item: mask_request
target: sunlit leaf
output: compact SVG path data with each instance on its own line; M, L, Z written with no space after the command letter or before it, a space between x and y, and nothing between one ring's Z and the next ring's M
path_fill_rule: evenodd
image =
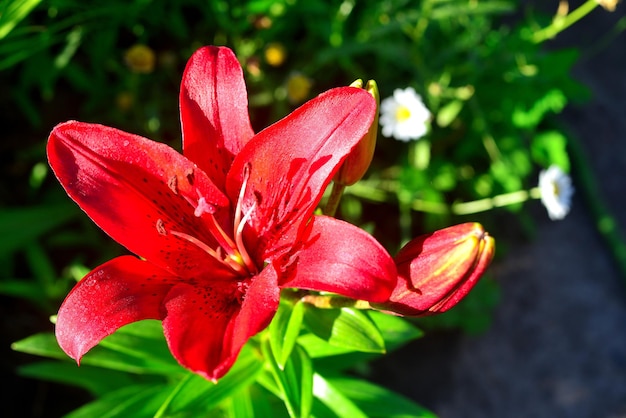
M308 329L317 336L329 342L329 344L354 350L366 352L381 353L385 351L385 343L380 331L366 313L352 308L328 309L311 308L306 309L304 320Z
M262 348L266 361L269 366L276 385L274 388L263 383L269 390L276 390L275 394L283 400L289 413L292 418L305 418L309 416L311 410L313 399L313 368L311 360L306 351L298 345L295 346L288 360L285 365L284 370L279 367L273 356L268 341L262 342Z
M141 385L127 386L123 387L77 409L65 416L65 418L124 418L128 417L139 418L152 418L158 409L159 405L163 403L171 390L171 386L149 384L147 385Z
M54 361L45 361L41 362L31 363L20 366L16 372L21 376L70 385L84 388L95 396L102 396L107 393L118 389L124 386L129 386L137 383L129 374L117 371L87 366L76 367L76 365L68 362Z
M351 400L346 396L338 386L334 385L317 373L313 377L313 388L314 396L318 399L339 418L368 418L368 415L362 410Z
M205 414L225 399L243 390L254 382L263 368L263 364L249 347L245 346L235 364L227 374L216 383L211 382L198 375L189 373L172 392L166 403L160 406L160 413L164 416L177 416L177 414L190 413L189 411L198 411L198 414Z
M0 7L0 40L2 39L22 20L42 1L40 0L5 0Z
M405 397L385 388L363 380L345 377L338 378L328 378L327 384L340 390L342 395L354 403L354 405L367 412L368 418L436 418L436 415Z
M280 368L284 368L286 362L291 353L300 332L304 313L304 303L298 303L293 304L282 302L277 313L271 323L269 329L271 347L275 358Z

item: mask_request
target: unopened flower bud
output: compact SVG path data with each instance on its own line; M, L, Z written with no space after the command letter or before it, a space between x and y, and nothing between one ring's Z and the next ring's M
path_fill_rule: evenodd
M398 280L389 301L372 307L380 310L407 316L425 316L443 312L455 306L472 288L484 272L491 261L495 251L495 240L486 233L479 223L464 223L421 236L416 238L403 247L395 258L398 274Z
M378 123L378 110L380 103L380 98L377 86L375 80L369 80L364 88L375 98L377 106L376 115L368 131L348 156L335 176L334 181L346 186L354 184L364 176L372 161L377 139ZM363 83L360 78L351 84L351 87L363 88Z

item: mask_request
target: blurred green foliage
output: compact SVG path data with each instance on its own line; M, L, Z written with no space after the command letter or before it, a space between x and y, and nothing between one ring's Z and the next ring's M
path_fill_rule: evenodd
M209 44L230 46L241 61L248 88L252 123L257 131L288 113L303 100L334 86L347 85L358 78L376 80L383 99L397 88L414 87L434 116L430 134L416 142L404 143L380 136L374 160L361 188L347 191L339 215L371 231L393 254L404 239L463 220L449 209L451 204L534 188L538 169L555 164L569 171L568 138L545 122L571 102L586 100L587 90L569 76L578 54L575 50L547 51L531 35L551 21L525 12L516 0L251 0L245 1L79 0L2 0L0 8L0 98L4 130L0 151L2 182L0 186L0 293L31 301L46 314L53 314L66 293L90 268L122 251L81 214L50 175L45 158L45 137L55 124L72 118L109 125L180 147L177 92L185 62L196 48ZM486 280L453 312L425 322L425 326L453 326L476 332L488 326L489 314L497 302L497 286ZM22 373L45 377L59 374L52 365L27 367ZM112 399L125 394L110 392L110 387L84 383L95 394L110 393ZM497 223L484 214L480 219L497 238ZM523 217L522 204L508 207ZM154 385L153 379L142 380L135 384ZM136 386L135 395L145 386Z

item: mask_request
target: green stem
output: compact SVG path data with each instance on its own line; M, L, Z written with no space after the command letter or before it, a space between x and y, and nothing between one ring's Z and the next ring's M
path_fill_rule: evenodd
M559 33L572 25L596 8L600 4L595 0L588 0L576 9L564 16L555 16L550 25L534 33L531 39L532 43L540 43L548 39L554 38Z
M331 193L325 206L323 211L324 215L331 216L335 216L338 207L345 188L345 185L335 182L334 181L332 186Z
M541 196L540 190L537 186L529 190L522 190L468 202L457 202L450 205L440 202L435 202L418 199L415 199L409 202L400 202L401 212L403 207L408 207L415 211L443 215L447 214L464 215L487 211L496 208L503 207L524 202L530 199L539 199ZM377 187L375 183L370 183L362 181L346 189L346 192L358 197L375 202L389 202L392 198L391 191L394 190L382 190ZM397 198L401 200L400 196L396 193Z
M487 211L494 208L503 207L524 202L531 198L537 199L541 197L539 188L536 187L528 191L523 190L499 195L492 197L469 202L454 203L451 207L451 213L458 215L464 215Z

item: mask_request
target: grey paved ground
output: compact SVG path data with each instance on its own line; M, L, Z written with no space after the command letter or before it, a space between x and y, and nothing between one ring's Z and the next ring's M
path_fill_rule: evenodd
M533 210L538 224L538 234L533 242L515 244L505 260L494 265L491 271L502 286L502 299L497 309L492 327L482 335L426 339L398 354L406 359L418 352L432 355L432 360L416 359L411 363L387 364L387 377L394 377L403 392L422 402L444 418L609 418L626 417L626 287L604 245L579 193L575 199L573 212L563 221L551 222L542 210ZM593 100L582 108L568 108L563 117L568 126L580 136L598 181L598 189L616 217L623 233L626 233L626 32L598 51L599 39L616 21L625 16L626 4L621 4L616 13L610 14L599 9L550 44L554 47L576 45L583 48L586 54L575 70L575 76L592 88Z

